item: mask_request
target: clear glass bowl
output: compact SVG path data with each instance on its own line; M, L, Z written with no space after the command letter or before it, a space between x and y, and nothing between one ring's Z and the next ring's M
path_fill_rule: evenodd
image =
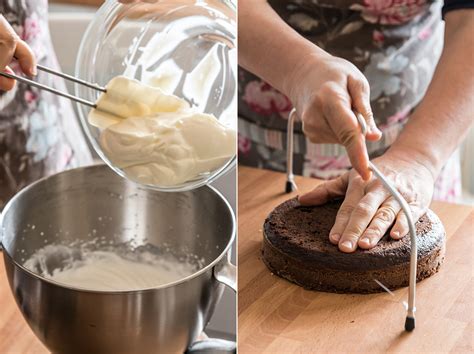
M123 5L114 0L108 0L98 11L88 28L80 45L76 66L76 77L104 86L115 76L123 75L162 89L184 99L199 111L214 115L227 126L237 129L237 87L236 8L232 1L206 0L161 0L155 4L145 3L136 3L129 5ZM216 170L201 174L196 179L174 186L146 185L147 187L163 191L182 191L192 189L209 183L229 170L236 162L235 154L225 165ZM89 107L79 104L79 115L84 128L94 148L101 158L116 172L124 178L137 182L123 170L113 165L102 150L99 141L100 130L88 123ZM75 90L78 96L94 102L98 99L100 92L77 84ZM198 65L207 62L207 69L196 75ZM197 80L203 83L199 85L200 90L195 90Z

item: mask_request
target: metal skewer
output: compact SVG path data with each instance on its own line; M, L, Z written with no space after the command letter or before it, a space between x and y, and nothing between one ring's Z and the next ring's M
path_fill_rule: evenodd
M409 287L407 313L405 324L405 330L411 332L415 327L415 313L416 309L415 305L417 266L417 250L416 229L409 205L398 191L387 179L375 165L369 161L369 168L374 174L390 192L394 198L400 205L407 219L410 233L410 241L411 245L409 283ZM296 110L293 108L289 115L287 135L287 169L286 173L287 179L285 189L286 193L289 193L296 189L296 185L294 181L293 168L293 130L294 120L296 116ZM361 133L365 136L367 130L365 121L363 117L360 113L355 113L361 129Z

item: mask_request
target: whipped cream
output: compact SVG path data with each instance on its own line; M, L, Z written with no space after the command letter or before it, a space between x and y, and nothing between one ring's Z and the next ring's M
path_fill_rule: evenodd
M41 249L25 262L24 267L44 277L65 285L93 291L130 291L147 289L172 283L195 273L198 269L197 265L186 261L180 261L171 255L159 256L150 254L140 255L139 259L128 259L110 251L89 251L83 252L80 259L73 259L74 249L65 246L49 245L43 249ZM48 270L46 266L50 259L62 259L67 259L71 258L65 267Z
M93 109L89 115L89 123L101 130L99 142L104 153L114 165L123 170L129 178L140 183L164 186L174 186L195 179L201 174L211 172L223 166L236 152L236 131L224 125L212 115L197 112L191 108L186 101L174 95L164 93L161 89L141 84L137 81L120 76L111 80L107 86L107 92L101 95L97 103L97 109Z

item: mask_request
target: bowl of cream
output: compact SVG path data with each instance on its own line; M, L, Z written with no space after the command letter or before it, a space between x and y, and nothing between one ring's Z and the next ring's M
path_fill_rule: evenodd
M206 185L229 170L236 162L237 121L236 96L236 74L237 62L235 6L229 1L194 1L184 0L149 3L141 2L125 5L109 0L99 10L84 35L77 59L76 77L105 86L106 93L82 86L76 86L76 95L96 103L95 110L81 104L78 108L82 124L96 152L119 175L146 187L162 191L184 191Z

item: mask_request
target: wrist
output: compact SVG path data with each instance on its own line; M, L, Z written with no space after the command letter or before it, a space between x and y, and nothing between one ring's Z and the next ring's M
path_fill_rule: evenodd
M294 99L293 95L295 88L300 86L304 82L308 75L308 72L321 68L323 62L332 56L330 54L303 38L303 41L299 43L294 53L299 53L295 55L289 64L287 71L283 78L281 89L284 94L289 97Z
M409 163L425 169L432 176L433 180L436 180L442 166L436 156L436 154L431 151L426 150L415 145L406 144L402 144L396 141L387 151L384 155L394 159L396 161L401 161Z

